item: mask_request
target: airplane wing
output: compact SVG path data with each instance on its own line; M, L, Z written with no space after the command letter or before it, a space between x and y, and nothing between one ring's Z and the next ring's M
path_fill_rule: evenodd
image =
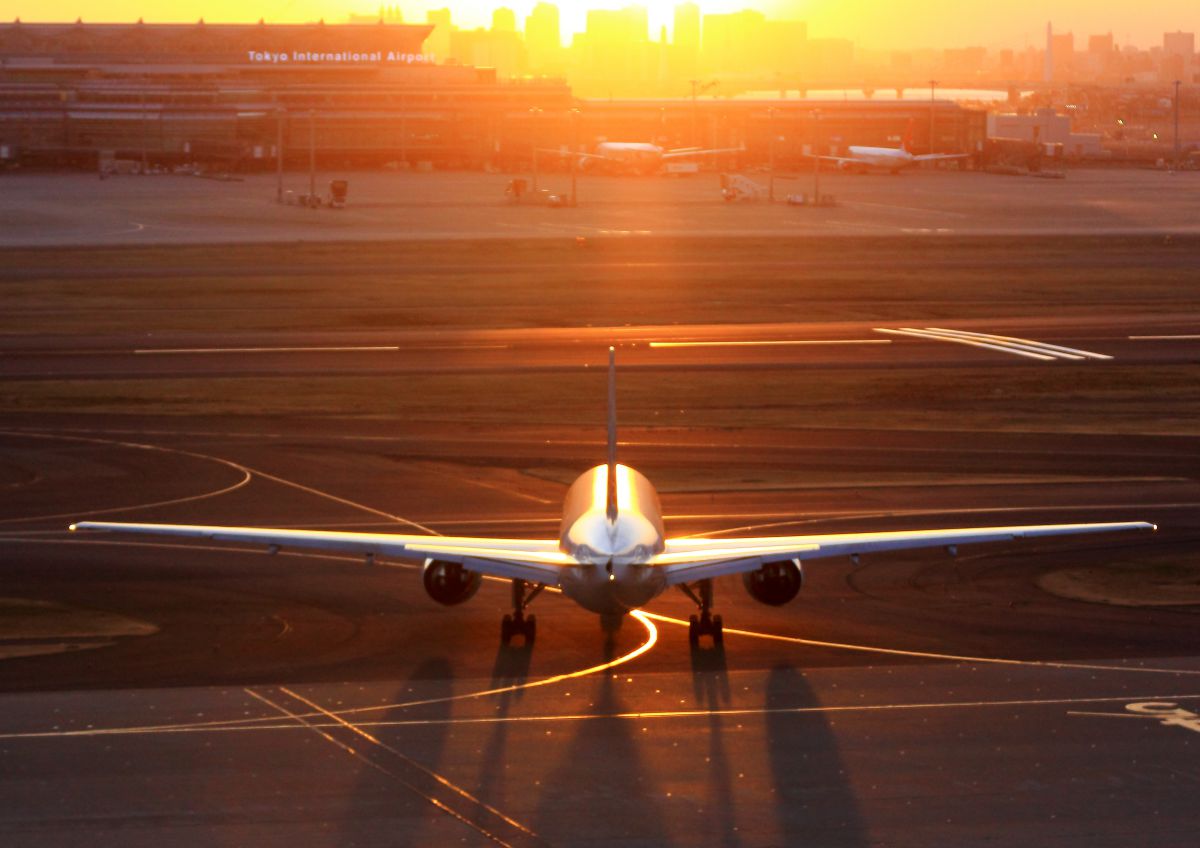
M666 584L671 585L756 570L766 563L794 559L802 560L919 548L952 547L962 544L1003 542L1027 538L1158 529L1155 525L1144 522L1113 523L1041 525L798 536L721 539L690 539L668 540L664 551L649 562L667 570Z
M914 162L936 161L949 160L956 160L970 158L971 154L922 154L912 156Z
M687 158L702 156L715 155L729 153L740 153L745 152L745 148L739 147L737 148L713 149L701 149L685 148L668 151L663 153L661 157L664 160Z
M800 154L800 158L805 159L813 159L840 164L851 164L862 165L869 164L864 160L859 158L824 155Z
M528 540L303 530L274 529L247 527L123 523L85 521L70 525L70 531L100 531L171 536L260 545L270 549L300 548L392 557L409 560L434 559L462 564L467 569L494 576L524 580L558 586L563 569L580 565L577 561L560 551L558 540Z
M536 152L544 154L556 155L563 158L574 157L580 160L597 160L616 163L623 161L617 158L600 154L575 151L570 151L555 149L545 149L539 148Z

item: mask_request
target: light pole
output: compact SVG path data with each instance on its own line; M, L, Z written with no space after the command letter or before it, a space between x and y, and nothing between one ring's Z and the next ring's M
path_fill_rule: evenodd
M820 206L820 185L819 181L820 167L819 138L820 139L819 127L821 114L819 109L813 111L814 122L813 127L813 146L814 178L813 199L814 205Z
M537 118L543 110L539 107L535 106L528 109L531 116L531 137L532 159L532 190L535 196L539 193L538 157L537 140Z
M277 203L282 203L283 197L283 150L284 128L284 111L277 107L276 112L277 125L276 128L276 165L277 187Z
M145 92L143 91L140 96L140 134L141 156L141 174L144 175L148 174L147 127L148 121L147 117Z
M769 157L769 188L768 195L769 201L773 203L775 200L774 188L775 168L775 109L771 106L768 110L768 121L769 143L768 153Z
M708 90L717 85L717 80L712 80L707 82L697 79L692 79L688 81L691 87L691 121L692 125L691 130L692 144L697 147L703 146L700 142L698 136L698 109L697 100L698 94Z
M1181 80L1174 80L1174 147L1173 170L1178 172L1180 165L1179 111L1180 109L1180 92Z
M309 171L310 181L309 202L310 206L315 206L316 191L315 186L316 158L315 131L315 109L310 109L309 114Z
M571 129L570 170L571 180L570 206L574 208L577 204L577 178L578 154L578 120L580 112L579 108L573 107L569 110Z
M936 87L938 84L938 80L930 80L931 95L930 104L930 119L929 142L929 153L935 152L935 137L934 133L935 125L935 97Z

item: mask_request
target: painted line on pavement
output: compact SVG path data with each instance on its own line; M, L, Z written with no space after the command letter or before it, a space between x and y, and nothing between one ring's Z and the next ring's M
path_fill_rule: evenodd
M784 346L852 345L891 344L891 339L852 339L810 340L748 340L702 341L655 342L649 342L649 348L693 348L716 347L759 347Z

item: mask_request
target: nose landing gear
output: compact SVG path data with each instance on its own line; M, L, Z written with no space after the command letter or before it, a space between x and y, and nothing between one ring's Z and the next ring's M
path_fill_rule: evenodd
M515 635L521 635L526 646L530 646L534 643L536 635L536 615L525 615L525 607L545 588L544 584L539 583L526 595L527 582L516 578L512 582L512 601L515 612L503 616L501 626L501 643L507 647Z
M704 579L693 585L679 584L680 590L695 602L700 612L689 617L688 640L692 648L698 648L701 637L710 635L714 648L723 645L723 621L721 616L712 613L712 579Z

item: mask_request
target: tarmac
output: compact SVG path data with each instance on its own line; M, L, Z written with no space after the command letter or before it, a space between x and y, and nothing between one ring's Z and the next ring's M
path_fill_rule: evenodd
M328 330L229 328L6 333L0 340L0 492L0 806L0 842L7 846L143 845L968 846L1192 846L1200 723L1200 606L1129 607L1069 600L1041 589L1045 573L1110 563L1195 567L1200 526L1200 447L1188 378L1200 352L1197 315L1134 297L1137 307L1064 305L1009 315L946 315L919 323L862 319L616 326L473 327ZM425 595L414 563L65 531L81 518L554 538L563 491L573 475L603 459L603 422L577 424L603 400L555 393L567 380L589 389L611 342L628 372L619 455L659 484L669 534L732 536L1123 520L1155 522L1158 533L1042 540L806 563L804 591L782 609L754 603L736 578L718 580L715 603L727 626L724 648L687 647L688 598L666 593L606 640L596 618L551 592L535 600L539 637L533 647L498 643L510 587L488 580L469 604L441 608ZM930 404L923 426L893 420L907 398L847 393L843 426L826 426L779 398L729 424L645 420L646 397L627 394L648 381L736 380L764 397L776 374L924 376L933 390L967 373L1032 391L1111 375L1113 407L1167 404L1150 376L1165 370L1181 375L1173 427L1115 425L1066 391L1044 426L1001 427ZM275 413L249 399L227 413L172 406L180 379L221 394L250 376L303 390L324 378L394 376L411 379L479 375L478 395L423 416L349 407ZM223 223L197 215L181 240L258 240L350 220L358 213L255 206L265 182L69 177L63 193L128 191L176 180L187 191L244 193ZM954 211L984 202L970 191L1081 192L1088 177L1036 182L978 174L840 178L874 192L944 188L929 204ZM398 233L413 218L480 220L529 214L530 233L564 209L453 206L453 195L422 213L380 206L368 232ZM1113 174L1105 180L1142 185L1120 209L1073 200L1082 228L1104 217L1124 227L1158 227L1172 212L1137 205L1178 176ZM81 213L92 199L22 236L124 242ZM801 216L817 210L747 205L687 211L691 215ZM152 223L183 215L155 187L136 211ZM237 221L265 208L305 222L246 230ZM701 191L695 181L629 181L629 191ZM67 386L102 393L48 399L34 390ZM518 412L501 375L527 382ZM698 390L690 405L718 409L724 398ZM4 175L4 186L47 176Z
M675 179L585 176L578 179L574 208L509 203L504 192L509 181L527 174L321 172L317 184L319 194L331 178L348 178L351 191L345 209L312 209L278 202L276 176L256 173L228 181L173 175L121 176L99 181L96 176L12 172L0 175L0 246L213 244L220 243L421 239L682 236L917 236L1171 233L1200 233L1194 199L1200 174L1108 169L1069 170L1065 179L999 176L980 172L916 171L896 175L822 174L818 191L836 201L832 208L788 205L787 197L814 193L811 174L776 175L775 202L724 202L715 172ZM541 176L539 187L569 198L570 176L552 172ZM283 180L286 192L308 193L307 174L288 172ZM769 190L769 173L747 174Z

